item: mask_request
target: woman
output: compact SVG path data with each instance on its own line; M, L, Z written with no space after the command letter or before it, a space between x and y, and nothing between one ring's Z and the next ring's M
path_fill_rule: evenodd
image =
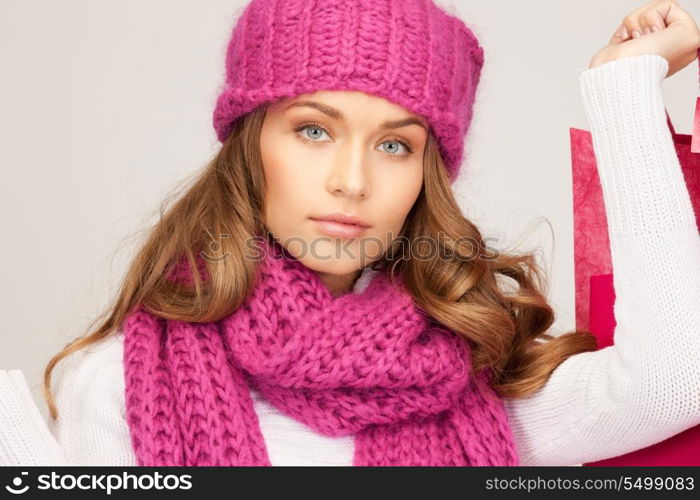
M130 268L117 299L96 330L68 345L48 364L44 378L56 442L45 460L87 464L194 465L465 465L574 464L605 458L653 444L700 422L697 340L700 248L693 212L663 113L660 82L697 58L700 29L674 0L657 0L630 14L580 79L605 194L616 283L616 346L598 351L591 333L579 330L555 337L547 333L555 317L542 292L542 276L533 256L500 253L487 249L478 227L463 217L449 187L459 170L483 60L483 50L465 24L428 1L316 2L252 0L234 27L227 54L227 78L214 111L214 127L223 145L217 156L154 228ZM59 414L50 392L52 368L63 358L94 343L58 387Z

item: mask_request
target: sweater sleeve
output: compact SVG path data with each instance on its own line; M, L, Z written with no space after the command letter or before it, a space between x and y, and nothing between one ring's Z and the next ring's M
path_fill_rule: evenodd
M52 466L65 465L65 458L57 442L47 427L44 419L36 405L25 377L21 370L0 370L0 466Z
M506 399L507 409L523 465L575 465L621 455L652 445L700 423L700 238L689 195L665 115L662 88L669 64L663 56L650 54L623 58L581 72L579 79L585 112L589 121L607 215L614 284L616 325L613 346L572 356L556 367L546 384L528 398Z

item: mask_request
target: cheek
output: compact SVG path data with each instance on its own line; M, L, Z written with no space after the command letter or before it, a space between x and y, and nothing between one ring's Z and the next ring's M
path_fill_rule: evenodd
M298 148L280 135L266 142L261 141L261 157L265 178L265 210L264 217L267 227L278 237L282 239L295 236L299 233L300 227L308 216L309 207L314 205L312 199L316 190L310 189L310 185L314 182L309 177L308 160L301 155Z
M314 159L308 156L308 151L301 147L298 140L291 133L287 133L283 126L275 123L267 129L263 129L260 143L261 157L268 192L282 198L293 197L293 193L308 191L309 176L313 172L309 167Z
M422 167L408 169L405 175L394 176L390 179L386 179L379 183L373 194L379 205L375 213L381 214L380 219L383 226L382 231L392 231L395 237L401 228L407 216L414 204L421 191L423 179L422 172Z

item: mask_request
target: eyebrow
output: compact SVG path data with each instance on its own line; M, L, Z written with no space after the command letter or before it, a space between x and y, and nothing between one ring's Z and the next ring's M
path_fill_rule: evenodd
M303 101L296 101L292 103L285 108L285 111L293 107L310 107L316 109L333 118L340 121L344 121L345 117L342 112L330 106L316 101L305 100ZM381 129L389 129L400 128L415 124L427 130L426 126L420 119L413 117L409 117L404 119L386 121L379 125Z

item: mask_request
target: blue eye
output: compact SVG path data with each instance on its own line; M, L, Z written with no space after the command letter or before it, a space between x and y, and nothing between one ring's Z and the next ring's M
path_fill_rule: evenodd
M322 134L328 132L324 128L317 125L310 124L299 127L294 131L299 132L303 132L307 130L312 130L318 132L315 137L304 133L304 139L310 140L316 142Z
M301 125L293 130L298 133L302 133L302 139L308 142L319 142L317 139L325 133L328 134L325 128L317 124L313 123L308 123L305 125ZM313 130L319 132L314 136L310 136L305 132L308 130Z
M391 151L387 153L394 156L404 156L412 153L412 149L405 143L401 141L395 140L388 140L381 144L394 144L405 149L406 152L403 153L398 155L394 155ZM385 152L387 152L386 150L385 148Z

